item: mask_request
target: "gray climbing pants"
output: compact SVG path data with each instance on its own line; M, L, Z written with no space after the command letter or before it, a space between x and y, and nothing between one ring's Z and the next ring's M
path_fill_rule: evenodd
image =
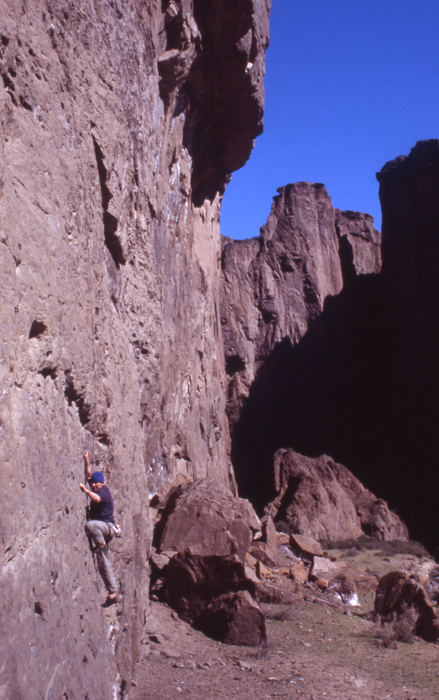
M117 585L107 551L103 550L96 551L96 557L98 569L109 595L117 592ZM85 527L86 533L90 536L94 545L101 545L108 544L112 538L113 533L108 523L98 520L87 521Z

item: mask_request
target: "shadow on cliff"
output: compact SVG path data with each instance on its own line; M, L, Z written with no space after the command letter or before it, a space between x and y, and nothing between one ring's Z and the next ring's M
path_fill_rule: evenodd
M275 496L272 465L274 451L283 446L312 457L327 454L350 469L376 495L385 499L407 524L413 538L420 539L429 547L437 546L439 520L437 516L438 476L432 481L421 477L418 468L434 462L436 451L431 440L432 418L429 414L430 400L424 407L421 399L391 385L389 367L387 328L383 312L382 275L365 275L349 279L340 295L326 299L323 313L311 323L308 332L294 348L288 338L284 338L273 350L261 367L251 388L250 394L232 434L232 457L240 494L250 499L259 512Z

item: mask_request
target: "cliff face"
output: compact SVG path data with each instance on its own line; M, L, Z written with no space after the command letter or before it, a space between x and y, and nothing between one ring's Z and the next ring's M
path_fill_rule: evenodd
M334 209L325 187L308 183L297 183L278 189L279 195L274 198L272 210L259 238L240 241L225 239L223 248L222 307L221 318L229 383L229 417L233 417L239 410L260 365L270 354L275 346L287 337L295 346L308 330L310 323L322 313L326 298L340 293L345 282L359 274L378 273L381 265L380 234L374 229L372 216L355 212L344 212Z
M147 504L150 495L179 472L194 478L211 475L234 489L228 454L229 440L224 407L225 385L218 298L219 242L219 201L231 171L244 163L262 126L264 48L267 44L269 2L253 0L202 2L198 0L68 2L1 0L0 54L1 184L1 373L0 436L3 459L0 536L3 549L2 602L2 666L0 685L6 697L127 697L147 609L148 578L147 555L151 536ZM111 558L123 597L119 615L101 611L102 591L83 530L86 504L77 484L83 477L82 450L87 448L106 475L123 533Z
M373 229L371 216L333 210L323 186L300 183L282 188L260 237L247 241L224 241L221 315L228 377L228 413L232 436L231 451L241 495L251 498L260 509L276 497L272 459L277 450L288 448L314 459L325 453L349 468L362 483L396 509L409 528L410 534L435 550L438 543L437 491L439 486L437 424L439 413L439 280L437 272L439 265L439 140L419 142L408 155L387 163L378 175L383 216L382 267L380 261L380 234Z
M402 156L386 164L377 175L383 215L383 304L387 334L386 346L388 373L387 413L391 417L386 448L393 471L398 473L394 488L405 512L413 517L413 535L436 548L439 523L437 503L439 476L437 465L438 448L439 386L439 236L439 140L419 141L407 157Z
M338 329L352 327L352 318L369 299L369 292L362 289L362 278L374 281L381 265L380 234L374 229L372 217L354 212L344 212L334 209L324 185L297 183L279 189L266 225L262 227L260 238L242 241L224 240L221 314L228 379L228 413L232 434L232 457L242 494L251 498L261 507L273 496L272 458L278 447L292 446L309 454L333 453L323 439L318 447L310 436L316 431L317 411L336 415L337 392L341 395L342 389L328 386L328 363L335 383L340 384L340 377L335 378L335 367L347 365L352 354L352 373L357 373L367 351L359 337L347 339L338 333ZM332 435L329 423L325 419L325 434ZM324 398L316 394L326 386ZM340 350L345 354L341 364L338 354ZM346 376L344 383L349 385L350 377ZM340 412L349 410L345 405ZM249 477L256 472L257 478Z

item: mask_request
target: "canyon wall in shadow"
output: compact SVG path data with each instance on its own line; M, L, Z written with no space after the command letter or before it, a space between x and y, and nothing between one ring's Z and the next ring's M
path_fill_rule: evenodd
M250 497L260 510L275 496L272 462L275 450L288 447L312 457L327 454L348 467L376 495L387 500L408 525L411 535L436 548L438 519L436 513L439 398L439 310L438 141L418 143L409 156L387 164L378 175L383 213L382 272L380 268L380 238L367 215L333 211L321 186L302 183L281 188L261 237L247 241L224 240L222 318L229 383L228 412L232 436L232 458L241 494Z

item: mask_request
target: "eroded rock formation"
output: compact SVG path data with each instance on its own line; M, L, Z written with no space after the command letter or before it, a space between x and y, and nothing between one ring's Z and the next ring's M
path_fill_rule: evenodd
M234 411L239 410L260 365L270 354L275 346L287 337L294 346L305 335L311 321L323 311L325 298L341 293L344 279L349 279L356 274L378 273L381 267L380 234L373 227L373 217L355 212L342 212L333 208L328 193L323 185L302 182L279 188L279 195L274 198L272 210L259 238L240 241L224 239L223 264L222 324L229 384L229 413L233 423Z
M367 489L360 482L347 468L324 455L315 460L296 453L290 449L279 449L274 456L274 477L277 496L267 507L267 511L273 519L286 522L292 532L326 541L335 541L341 539L357 538L366 535L382 540L408 540L408 530L396 514L390 511L386 502L377 498Z
M242 495L250 497L260 508L275 496L271 467L274 453L279 447L293 446L297 450L317 456L323 452L338 455L332 442L350 422L352 389L360 393L364 387L363 410L367 411L369 393L374 385L370 378L374 362L374 352L370 329L376 318L375 310L370 311L376 297L377 274L381 267L380 234L373 228L373 218L365 214L335 210L324 186L319 184L297 183L279 189L266 225L262 227L260 237L242 241L224 240L221 313L228 379L227 409L232 435L232 457Z
M218 302L219 236L219 200L232 170L244 163L262 126L263 76L269 4L266 0L212 1L187 0L37 1L0 1L1 236L1 373L0 432L4 493L1 504L2 600L2 665L0 685L7 697L126 697L147 609L148 574L146 562L151 533L147 508L148 497L179 472L195 479L211 474L230 489L235 487L228 456L228 430L225 414L225 381ZM81 451L86 448L100 464L114 496L123 534L113 553L114 568L123 595L119 615L107 619L99 606L102 599L84 532L85 502L76 484L82 477Z
M439 323L438 242L439 140L419 142L408 155L387 163L378 175L383 213L383 265L380 273L380 236L373 228L370 216L333 211L323 186L301 183L282 188L260 237L247 241L224 241L221 315L225 342L226 364L229 378L227 408L232 434L232 457L241 494L250 498L258 509L276 497L273 475L273 454L281 447L315 458L325 454L348 467L365 486L389 503L408 526L412 536L436 550L439 521L436 496L439 486L437 424L439 413Z

